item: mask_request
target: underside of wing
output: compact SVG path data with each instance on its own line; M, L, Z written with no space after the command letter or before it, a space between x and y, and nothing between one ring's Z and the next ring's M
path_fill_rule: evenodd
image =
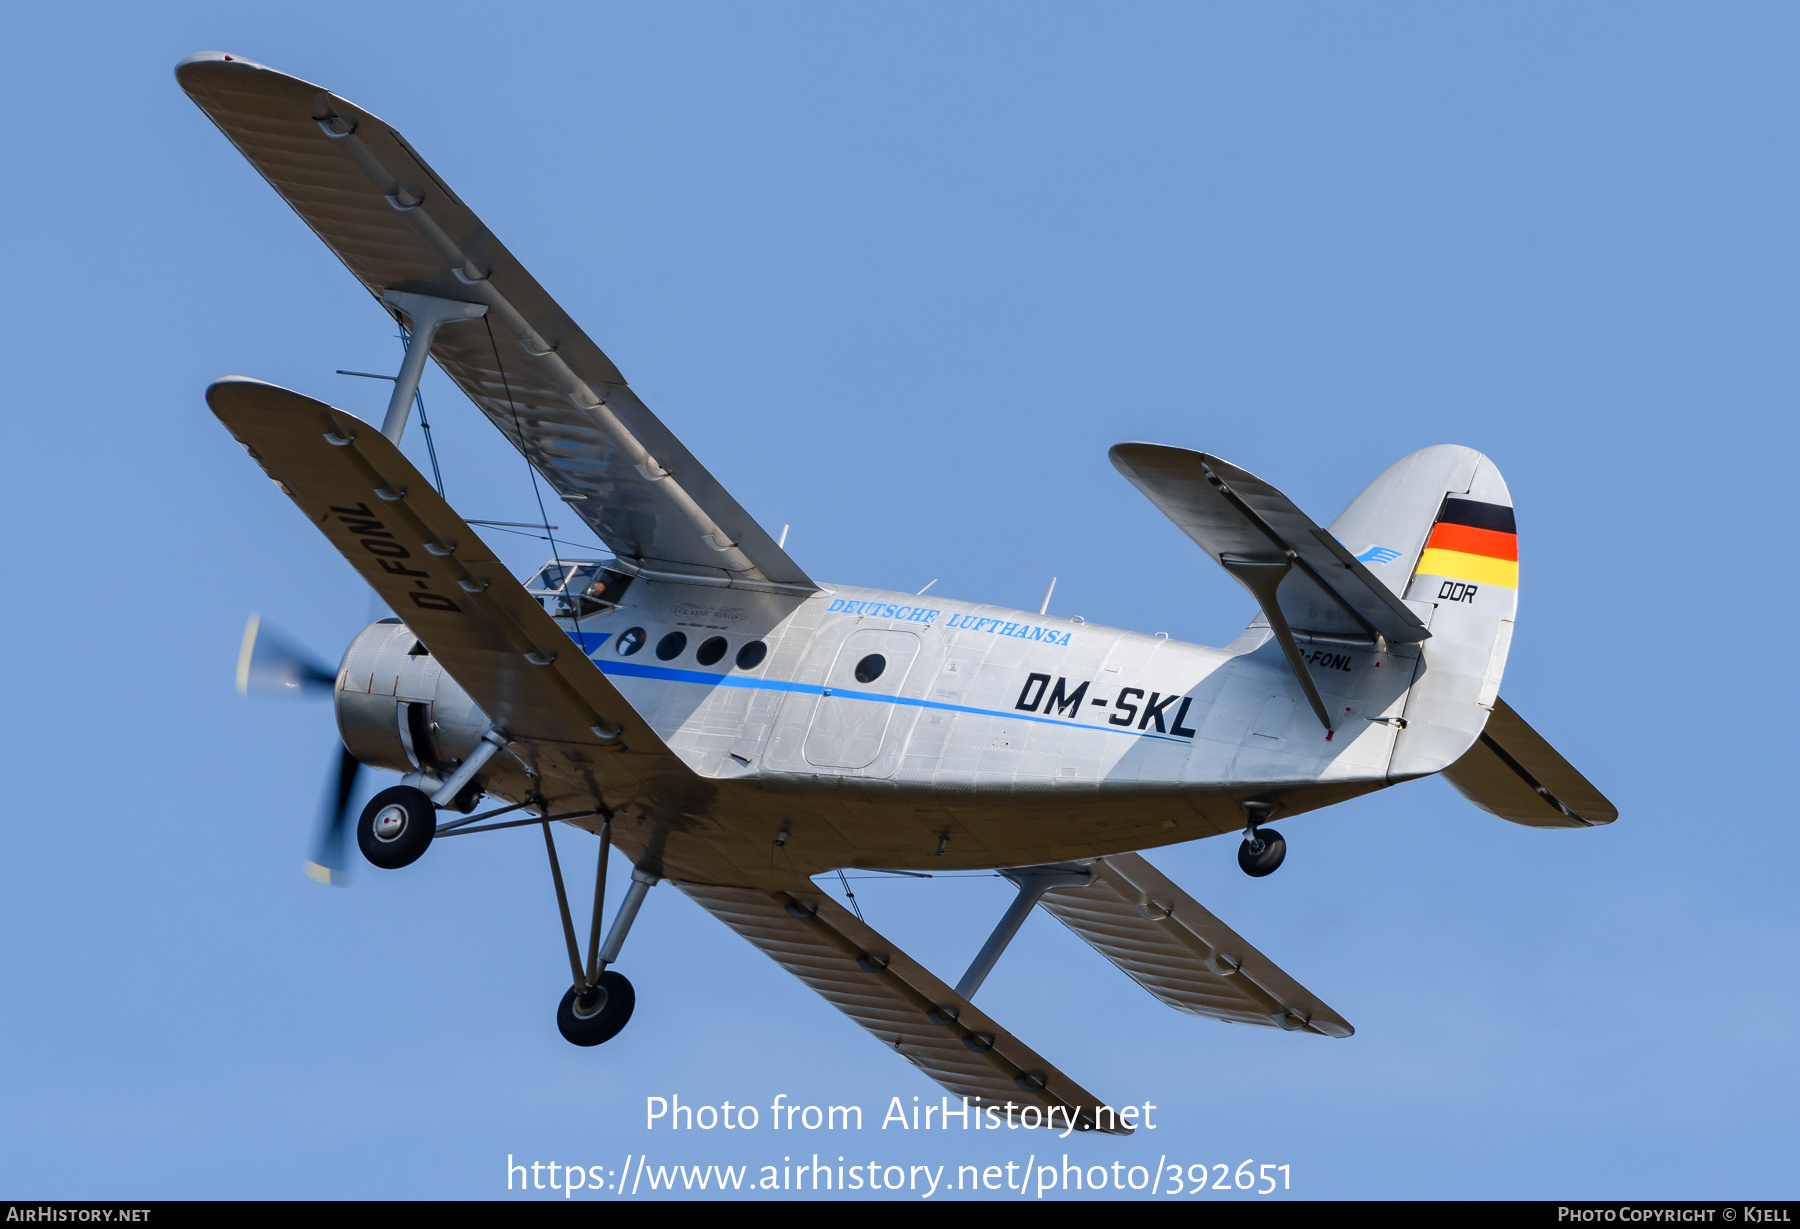
M487 313L440 328L431 340L431 356L617 555L643 570L747 587L806 593L817 587L634 394L614 365L399 134L378 118L326 90L241 58L203 52L177 68L180 85L389 312L406 319L384 294L419 295L480 305Z
M1240 1023L1271 1026L1341 1038L1353 1034L1351 1026L1136 853L1099 858L1088 867L1092 875L1084 886L1051 889L1041 897L1039 904L1162 1002L1191 1014Z
M1109 1113L1098 1113L1099 1101L869 927L809 884L788 892L678 882L681 890L954 1095L983 1099L981 1105L1034 1105L1081 1130L1128 1133Z
M1363 645L1410 644L1428 639L1431 633L1403 601L1355 558L1327 531L1318 526L1278 490L1250 473L1210 455L1161 445L1129 442L1115 446L1109 454L1116 468L1199 546L1251 592L1317 717L1328 731L1333 728L1331 715L1306 665L1298 641L1309 640Z
M651 728L389 440L367 423L318 401L259 381L231 378L208 389L209 404L220 421L391 607L499 728L512 739L587 746L632 777L687 771Z
M1441 773L1467 799L1486 811L1521 825L1554 828L1590 827L1612 823L1619 813L1608 799L1500 698L1496 698L1494 710L1482 735L1462 758Z

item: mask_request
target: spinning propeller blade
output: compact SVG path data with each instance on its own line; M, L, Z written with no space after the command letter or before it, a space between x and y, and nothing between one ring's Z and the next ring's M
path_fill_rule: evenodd
M305 863L305 871L308 877L325 884L343 886L347 881L347 863L345 855L345 837L349 808L361 765L345 748L339 759L335 792L327 796L317 851L314 858Z
M241 644L236 677L237 690L244 696L252 689L288 695L314 697L329 696L335 684L335 674L310 653L264 625L258 613L250 615ZM349 806L362 765L346 749L341 749L334 788L326 796L316 854L304 864L306 875L319 883L341 885L347 882L345 839Z
M251 614L241 644L236 677L238 692L246 696L251 688L283 694L316 696L329 693L335 683L335 673L304 649L287 640L262 623L258 614Z

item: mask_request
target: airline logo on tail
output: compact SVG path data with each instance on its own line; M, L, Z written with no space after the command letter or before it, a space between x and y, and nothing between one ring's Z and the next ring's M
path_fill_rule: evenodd
M1400 557L1401 552L1381 546L1372 546L1361 554L1354 557L1357 561L1365 563L1384 564L1392 562Z
M1517 535L1513 509L1509 506L1449 497L1445 501L1416 567L1416 574L1439 576L1479 584L1518 589Z

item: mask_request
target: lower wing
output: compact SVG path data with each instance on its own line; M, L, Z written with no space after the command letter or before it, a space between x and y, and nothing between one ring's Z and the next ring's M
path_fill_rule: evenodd
M1085 885L1052 889L1042 896L1040 905L1161 1001L1184 1012L1233 1022L1269 1026L1342 1038L1354 1033L1349 1024L1136 853L1101 857L1089 865L1090 877Z
M1055 1124L1119 1134L1130 1133L1098 1099L990 1019L886 939L808 883L789 892L677 882L681 890L946 1089L982 1107L1007 1103L1041 1108Z

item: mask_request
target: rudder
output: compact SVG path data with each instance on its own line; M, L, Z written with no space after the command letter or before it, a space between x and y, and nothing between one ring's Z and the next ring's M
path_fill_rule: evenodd
M1423 643L1388 770L1391 781L1437 773L1460 759L1481 735L1495 704L1510 645L1516 611L1518 576L1517 540L1511 496L1496 466L1478 451L1443 444L1422 450L1398 461L1369 485L1333 524L1330 531L1428 626L1432 636Z

